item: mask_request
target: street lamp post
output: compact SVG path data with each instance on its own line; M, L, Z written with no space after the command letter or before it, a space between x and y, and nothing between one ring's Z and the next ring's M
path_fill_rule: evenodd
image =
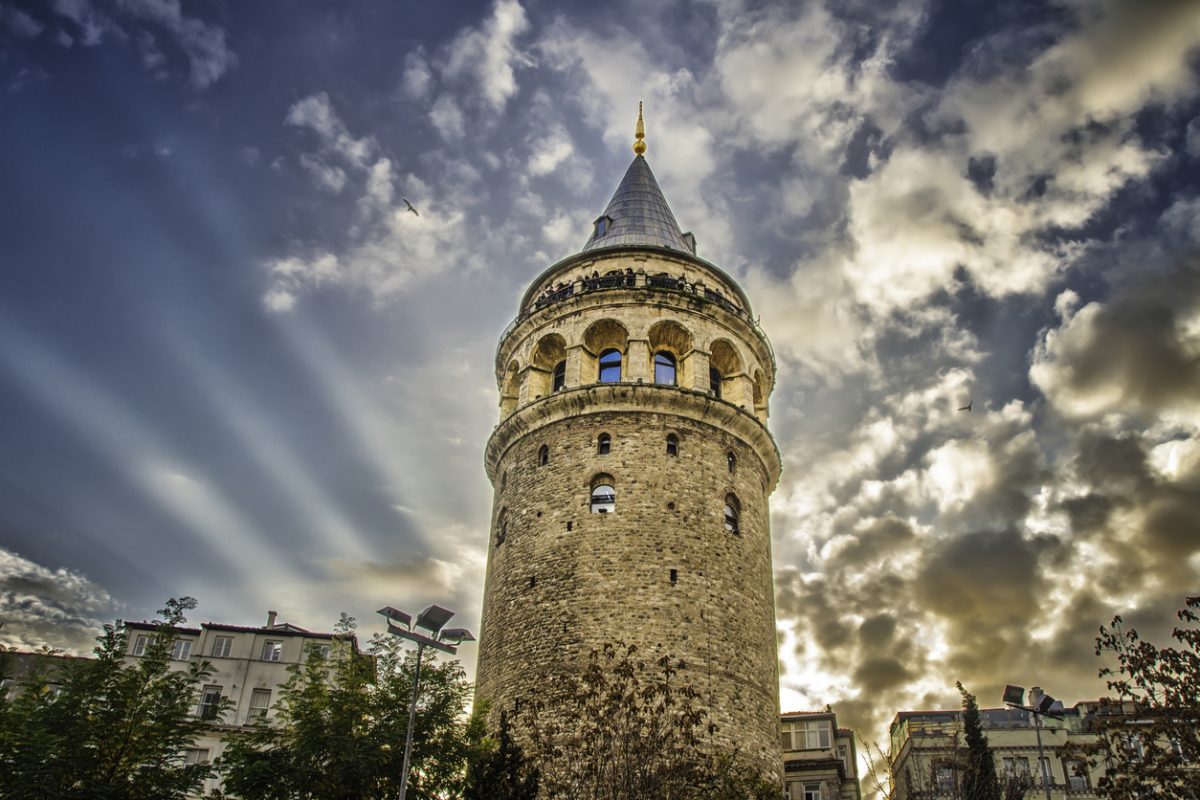
M412 739L424 647L430 647L454 655L459 645L467 641L474 641L475 637L465 628L444 628L445 624L454 616L454 612L436 605L431 605L418 614L415 624L409 614L389 606L377 611L388 620L388 633L415 642L418 646L403 758L400 791L400 800L406 800L407 786L410 763Z
M1021 709L1033 714L1035 723L1035 733L1038 752L1038 768L1046 800L1051 800L1049 765L1044 758L1042 740L1040 734L1043 716L1061 719L1061 714L1051 713L1057 702L1054 698L1044 693L1040 687L1033 687L1030 691L1030 699L1033 705L1027 706L1023 704L1025 688L1013 685L1006 685L1002 700L1010 707Z

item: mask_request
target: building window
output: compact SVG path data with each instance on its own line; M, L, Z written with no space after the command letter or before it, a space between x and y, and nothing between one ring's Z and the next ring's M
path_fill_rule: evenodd
M564 360L557 363L553 370L552 391L556 392L565 388L565 381L566 361Z
M666 438L666 455L673 457L678 457L678 437L673 434L669 434Z
M310 652L312 652L314 656L321 660L329 660L331 654L332 648L330 644L317 644L310 646Z
M263 719L266 715L270 706L271 690L267 689L254 689L251 694L250 703L247 721L255 721Z
M737 460L735 455L732 451L728 451L726 455L727 465L728 470L731 474L735 472Z
M597 443L597 455L606 455L610 453L611 449L611 437L608 433L603 433L598 436Z
M229 657L232 649L233 637L229 636L215 636L210 654L214 657L224 658Z
M949 793L954 791L956 782L955 777L955 770L953 765L943 763L933 765L933 779L935 791L939 793Z
M821 783L805 783L803 787L803 800L821 800Z
M281 659L283 642L276 640L269 640L264 642L261 660L273 662L279 662Z
M507 509L501 509L497 522L495 538L495 545L498 547L502 545L506 539L507 535Z
M606 235L612 223L612 219L606 216L602 216L594 222L594 238L598 239Z
M538 452L538 462L539 466L544 466L548 464L549 458L549 449L547 445L542 445Z
M832 736L831 723L827 720L808 720L804 721L785 723L782 733L782 744L784 750L828 749L832 747Z
M622 355L619 350L610 348L601 352L599 360L599 373L598 378L600 382L619 382L621 379L621 367Z
M710 367L709 372L710 388L711 394L719 400L722 396L722 385L723 379L719 370L714 367Z
M1029 762L1027 757L1002 757L1002 770L1005 778L1013 781L1025 783L1032 783Z
M591 513L611 513L615 511L615 503L616 495L611 476L601 475L594 479L590 503Z
M1079 759L1063 759L1063 769L1067 784L1068 790L1079 791L1087 791L1091 789L1090 784L1088 770L1086 761Z
M216 720L220 711L222 687L218 685L210 685L204 687L202 694L198 711L198 715L201 720Z
M1049 758L1045 757L1039 758L1041 783L1042 786L1053 786L1053 777Z
M733 494L728 494L725 499L724 510L724 525L727 532L731 534L740 534L740 505L737 499ZM826 743L821 745L823 747L828 747L828 728L825 728L826 738Z
M144 655L149 639L149 637L145 635L138 635L135 640L131 655L139 657Z
M187 660L190 655L190 651L192 642L190 640L176 639L173 644L170 658L173 660Z
M654 361L654 381L657 384L668 385L676 385L676 360L674 355L667 351L660 351L655 354Z
M185 751L185 765L199 765L209 763L210 757L210 749L203 749L193 748Z

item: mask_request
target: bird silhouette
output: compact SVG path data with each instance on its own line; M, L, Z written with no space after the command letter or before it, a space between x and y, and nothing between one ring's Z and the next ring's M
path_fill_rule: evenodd
M973 399L968 402L967 406L959 407L958 410L959 411L971 412L973 405Z
M417 210L406 197L401 199L405 204L407 206L407 210L419 217L420 216Z

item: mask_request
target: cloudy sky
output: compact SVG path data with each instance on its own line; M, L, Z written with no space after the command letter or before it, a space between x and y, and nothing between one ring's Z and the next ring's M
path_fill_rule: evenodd
M628 163L637 100L646 100L649 160L682 226L697 233L699 252L741 280L780 358L771 423L786 465L772 508L785 710L835 705L842 720L875 740L897 709L953 705L958 678L992 704L1003 682L1041 685L1068 702L1097 695L1094 631L1116 612L1161 636L1186 594L1200 587L1200 5L1182 2L1091 0L565 3L530 0L316 3L149 0L0 0L0 618L3 643L85 648L98 620L149 617L169 595L196 595L199 619L257 624L270 608L299 625L327 629L344 609L375 630L372 608L443 602L477 625L491 496L481 452L498 413L492 354L525 286L543 267L579 249Z

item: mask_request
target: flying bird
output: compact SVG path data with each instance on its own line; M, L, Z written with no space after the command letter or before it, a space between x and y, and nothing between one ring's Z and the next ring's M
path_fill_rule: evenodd
M967 412L971 412L973 405L973 399L968 402L967 406L957 408L957 410L961 412L963 411Z
M405 204L407 206L407 210L419 217L419 214L417 210L406 197L401 199Z

